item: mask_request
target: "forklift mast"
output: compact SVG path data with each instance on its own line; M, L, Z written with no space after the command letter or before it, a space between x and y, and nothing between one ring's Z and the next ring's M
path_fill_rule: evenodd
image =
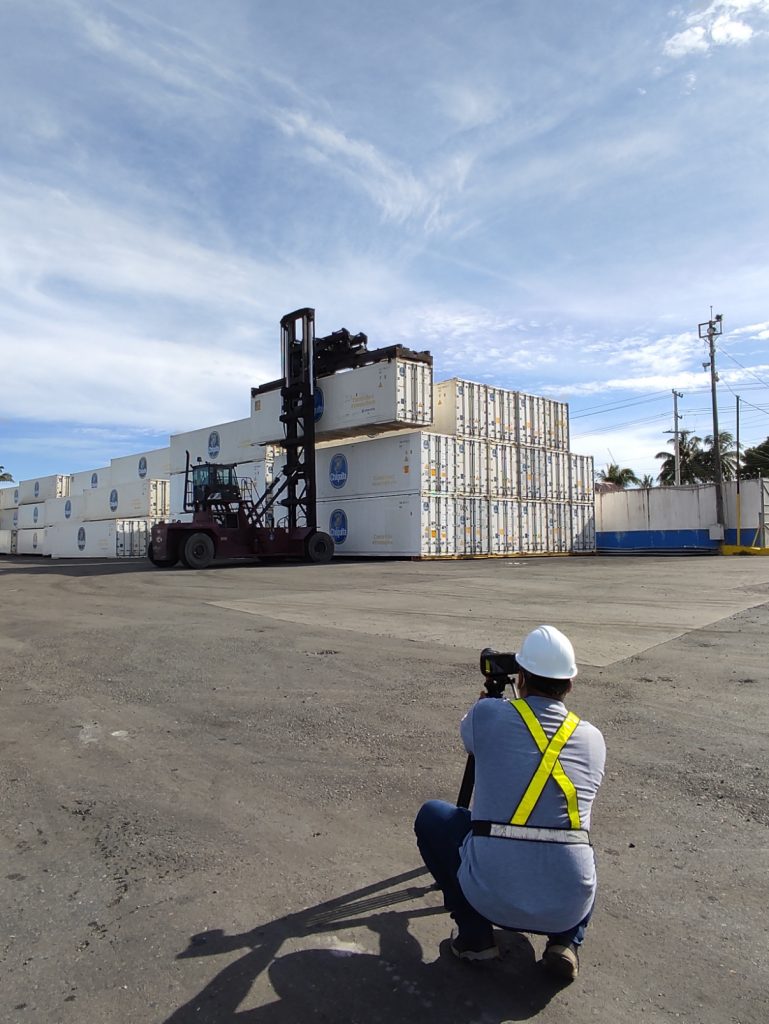
M280 503L287 508L287 523L289 531L296 529L300 524L313 531L317 529L315 443L315 355L314 308L303 308L283 316L280 323L283 384L281 389L282 411L280 418L285 428L286 465L284 470L286 495Z

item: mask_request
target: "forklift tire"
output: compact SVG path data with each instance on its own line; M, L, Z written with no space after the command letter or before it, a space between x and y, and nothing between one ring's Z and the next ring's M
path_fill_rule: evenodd
M310 536L306 542L306 557L309 562L317 564L324 564L329 562L334 554L334 544L332 539L328 534L321 532L316 532Z
M187 567L194 569L203 569L208 567L213 561L215 554L215 547L212 538L206 533L197 532L188 537L184 543L182 560Z
M170 568L177 564L178 559L174 557L172 558L161 559L154 556L152 543L150 541L147 551L147 556L153 565L159 568Z

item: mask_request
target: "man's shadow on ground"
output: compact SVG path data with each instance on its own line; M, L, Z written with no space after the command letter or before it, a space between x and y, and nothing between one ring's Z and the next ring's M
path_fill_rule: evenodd
M418 868L300 912L273 921L243 934L228 936L218 929L195 935L178 959L213 956L245 950L244 955L227 965L196 996L169 1016L164 1024L290 1024L313 1020L342 1024L420 1024L434 1020L446 1024L467 1024L468 1020L487 1023L534 1018L563 986L544 973L527 938L516 932L499 932L502 960L479 964L459 963L443 942L437 960L425 965L419 943L408 932L408 920L444 912L441 906L432 906L394 911L391 907L425 897L431 886L397 888L427 872ZM279 955L284 942L365 926L379 936L380 955L329 948L306 949ZM275 997L271 1002L256 1008L240 1010L257 978L265 971Z

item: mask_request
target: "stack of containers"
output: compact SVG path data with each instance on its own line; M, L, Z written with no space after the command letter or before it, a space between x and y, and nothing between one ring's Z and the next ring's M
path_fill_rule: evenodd
M45 555L49 553L49 528L47 524L47 501L52 498L67 495L69 488L69 476L55 474L34 479L21 481L13 491L17 506L11 510L11 531L16 535L10 539L9 545L16 554Z
M19 496L19 487L9 486L0 489L0 554L16 554Z
M48 529L47 552L54 558L100 557L114 558L143 557L146 553L152 524L169 513L169 488L170 448L163 448L113 459L110 466L76 473L71 476L68 495L48 500L46 510Z

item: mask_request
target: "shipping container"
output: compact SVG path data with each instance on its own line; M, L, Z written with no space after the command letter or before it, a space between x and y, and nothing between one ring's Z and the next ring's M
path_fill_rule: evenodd
M46 517L46 503L42 502L19 506L18 510L14 510L17 515L17 519L13 527L22 530L33 530L47 526Z
M260 456L260 448L254 441L252 418L247 418L173 435L170 439L170 474L184 472L186 464L186 451L190 452L190 460L193 465L198 461L226 464L256 461Z
M571 550L578 552L596 551L595 507L591 504L574 502L570 504L572 524L572 543Z
M71 520L81 520L85 518L85 498L83 493L69 497L49 499L45 503L46 526L51 526L65 523Z
M520 505L518 501L506 498L500 499L493 497L490 501L489 526L489 537L490 553L494 555L518 554L521 550L520 533Z
M16 548L16 553L20 555L49 555L47 543L47 531L45 527L38 529L21 529L17 531Z
M546 496L547 453L545 449L537 447L519 446L519 493L521 500L527 501L536 500L544 500Z
M54 558L77 558L92 557L113 558L146 557L147 546L154 519L137 518L124 520L105 520L81 523L73 522L48 528L48 553Z
M553 554L566 554L572 549L572 523L571 506L569 502L547 501L546 505L547 535L546 552Z
M0 530L12 530L18 527L18 509L9 509L4 511L0 511Z
M594 478L594 457L574 454L569 454L570 468L570 490L569 499L573 502L593 502L595 493Z
M11 510L19 506L19 487L4 487L0 489L0 510Z
M487 386L479 383L455 378L435 384L433 394L433 429L438 432L459 437L486 438L488 433L487 412Z
M456 535L456 554L465 556L476 555L487 555L491 554L489 532L489 499L485 497L464 496L456 498L456 517L455 521Z
M486 496L489 492L489 447L488 442L480 439L458 438L456 442L456 490L458 494Z
M130 517L153 518L163 518L169 515L169 482L165 480L149 480L127 483L118 487L101 488L83 493L86 521L93 521L111 519L126 519Z
M568 405L538 396L521 393L516 396L518 437L521 444L536 447L544 447L567 451L569 444Z
M490 497L498 497L517 498L519 494L519 453L518 446L502 442L489 442L488 451L488 489Z
M318 527L331 535L335 544L336 555L417 557L424 556L449 556L455 553L454 519L455 513L455 499L447 495L422 495L416 493L362 498L338 498L318 502Z
M315 428L317 440L346 439L377 431L401 430L405 427L430 426L433 416L432 387L432 366L426 363L394 359L320 378L316 386L315 405ZM254 441L258 443L278 442L286 435L280 420L282 402L279 388L253 394L251 404Z
M487 386L487 435L490 441L497 441L505 443L518 443L517 408L517 392L495 387Z
M68 493L70 495L80 495L87 490L95 490L99 488L109 487L111 480L111 472L110 467L101 467L96 469L77 472L71 475Z
M52 475L36 479L21 481L19 485L19 505L39 502L43 502L51 498L69 495L70 476L62 475Z
M547 449L545 457L545 495L548 500L557 501L568 501L570 497L570 458L567 452L551 450Z
M16 554L17 540L17 532L9 529L0 529L0 555L9 555Z
M456 441L454 437L417 431L340 444L331 445L316 449L317 491L319 499L331 499L337 494L341 497L367 497L379 494L432 493L454 493L455 486Z
M150 480L169 479L171 470L171 446L111 459L109 483L114 486L139 480Z
M521 552L526 554L543 553L547 552L547 522L546 503L542 501L520 501L520 546Z

